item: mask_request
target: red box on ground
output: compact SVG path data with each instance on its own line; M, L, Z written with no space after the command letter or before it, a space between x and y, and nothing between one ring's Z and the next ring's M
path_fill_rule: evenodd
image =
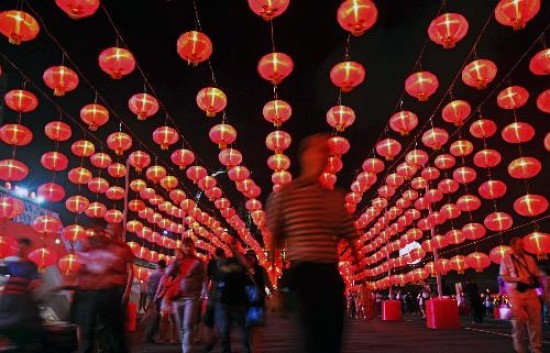
M458 309L457 301L451 298L432 298L434 299L427 300L425 306L426 313L427 327L433 329L456 329L460 328L459 307Z
M397 300L385 300L382 304L382 316L381 316L383 321L397 321L402 319L402 316L401 301Z
M507 307L497 307L495 308L494 309L494 316L495 320L511 320L511 309Z

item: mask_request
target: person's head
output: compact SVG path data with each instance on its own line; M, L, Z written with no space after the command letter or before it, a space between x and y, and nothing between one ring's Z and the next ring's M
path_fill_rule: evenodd
M223 258L225 255L225 251L221 248L217 248L215 251L215 257L218 258Z
M17 255L23 258L27 257L31 249L32 243L31 239L24 237L25 238L20 238L18 241L18 251Z
M166 261L163 259L159 260L158 262L155 266L155 267L157 270L161 270L165 269L166 265Z
M180 248L176 248L175 251L175 260L178 261L182 260L185 256L185 255L182 249Z
M121 241L122 239L122 227L121 223L108 223L106 227L105 228L105 233L108 238L115 241Z
M254 251L250 250L245 253L245 257L246 257L250 265L256 265L258 262L258 260Z
M299 157L301 169L301 177L308 178L318 178L324 171L328 163L330 152L328 142L330 138L330 134L320 133L318 134L310 135L301 141L299 149Z
M515 254L521 255L525 253L524 247L524 243L522 238L518 237L513 237L510 241L510 246Z
M195 246L193 239L189 238L185 238L182 242L181 249L183 251L184 255L190 255L194 254Z

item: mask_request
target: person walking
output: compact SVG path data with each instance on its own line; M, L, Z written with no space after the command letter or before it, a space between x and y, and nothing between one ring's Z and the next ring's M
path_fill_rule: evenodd
M541 305L536 290L543 275L534 258L525 253L523 239L518 237L515 237L510 240L510 246L514 252L504 257L500 265L500 277L507 283L509 300L512 312L512 333L514 349L518 353L527 353L528 349L525 346L526 336L526 330L528 333L528 340L531 353L542 353L542 338Z
M473 323L482 323L483 319L484 305L481 298L477 284L470 278L468 278L464 287L463 291L464 293L471 311L471 314Z
M273 192L268 198L266 210L266 225L272 235L270 259L274 261L276 249L281 249L286 242L286 257L291 263L290 289L297 305L297 313L303 339L302 350L306 353L337 353L341 351L345 306L344 290L345 286L338 270L338 260L337 247L340 240L344 239L348 241L356 258L355 241L358 235L351 218L344 208L344 193L339 190L331 190L322 186L319 179L327 166L330 154L328 142L331 136L327 134L315 134L304 139L300 145L299 158L301 170L300 176L277 192Z
M155 299L159 284L162 278L165 275L166 261L161 259L155 266L155 270L149 277L146 283L145 291L147 298L147 309L151 314L145 330L145 342L154 343L153 338L159 328L161 318L160 313L162 298Z

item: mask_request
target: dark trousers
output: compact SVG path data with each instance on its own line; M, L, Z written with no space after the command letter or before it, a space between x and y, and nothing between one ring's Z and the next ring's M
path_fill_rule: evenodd
M232 353L230 340L232 324L235 322L241 331L241 340L244 353L251 353L250 338L249 329L246 325L246 318L247 310L245 305L229 305L218 303L216 303L215 316L215 320L219 330L221 350L222 353Z
M152 341L155 334L159 329L161 317L160 313L161 299L157 299L157 300L150 303L152 307L147 310L152 310L150 317L145 330L145 340L148 342Z
M345 305L344 291L345 287L342 279L335 264L299 263L291 267L290 288L303 337L303 353L340 353L341 351Z
M102 333L108 342L111 352L116 353L128 353L126 342L125 331L125 308L122 302L122 293L121 288L113 288L102 290L81 290L76 292L75 299L76 310L75 310L76 322L79 328L79 353L91 353L93 350L93 341L98 339L96 329L99 325L103 331Z

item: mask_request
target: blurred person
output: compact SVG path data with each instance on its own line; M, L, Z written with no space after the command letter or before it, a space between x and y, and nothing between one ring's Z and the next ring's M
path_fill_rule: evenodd
M42 352L41 348L45 338L45 331L42 320L39 314L39 308L33 297L33 292L40 284L38 269L35 263L29 260L28 256L31 249L32 241L28 238L22 238L18 240L18 248L17 257L11 258L4 262L3 274L9 276L8 280L0 295L0 336L5 336L17 347L18 351L25 352L29 351Z
M319 178L327 166L330 154L328 142L331 135L325 134L316 134L305 138L300 145L299 158L301 170L300 176L277 192L273 192L268 198L266 212L266 224L272 235L271 256L274 262L276 249L281 249L286 242L286 255L291 264L290 289L295 300L298 319L303 340L303 351L307 353L336 353L341 351L345 308L344 283L338 271L337 245L342 238L348 240L351 246L353 255L357 259L354 241L358 235L351 218L344 208L344 193L339 190L329 190L320 184Z
M419 308L421 314L423 319L427 318L426 317L426 313L425 309L426 301L430 298L430 294L428 289L424 287L422 287L417 297L418 308Z
M151 312L151 316L145 330L145 342L154 343L153 337L159 328L160 322L160 311L162 298L156 299L156 294L158 290L161 279L165 274L166 261L161 259L155 266L155 270L149 277L146 283L145 291L147 298L147 309Z
M470 278L468 278L464 287L463 292L465 294L465 298L471 310L472 319L473 323L482 323L483 321L484 304L480 295L478 285Z
M504 257L500 265L499 275L507 284L509 301L512 312L512 333L514 349L519 353L527 353L528 349L525 346L526 330L528 334L529 348L531 353L542 353L542 339L541 306L536 290L540 283L543 273L539 268L534 258L525 253L523 239L518 237L515 237L510 240L510 245L513 251L513 253Z
M159 314L160 318L158 334L158 343L177 343L179 339L177 339L179 327L177 323L176 314L174 307L174 301L179 298L180 292L180 283L179 270L175 269L169 273L165 272L159 283L154 299L155 303L159 303ZM185 256L181 249L175 249L175 257L176 261L181 261Z
M173 305L179 330L182 349L182 353L188 353L191 351L194 339L199 307L199 299L206 281L205 267L202 261L196 255L195 246L194 241L190 238L185 238L182 242L180 255L169 267L166 272L168 276L177 272L177 282L179 286L179 291L177 296L174 300Z
M210 259L207 265L207 284L208 292L206 305L202 321L204 323L206 343L207 347L211 347L215 344L216 336L214 331L215 327L215 305L219 298L218 283L218 263L220 260L225 258L225 253L223 249L217 247L214 257Z

